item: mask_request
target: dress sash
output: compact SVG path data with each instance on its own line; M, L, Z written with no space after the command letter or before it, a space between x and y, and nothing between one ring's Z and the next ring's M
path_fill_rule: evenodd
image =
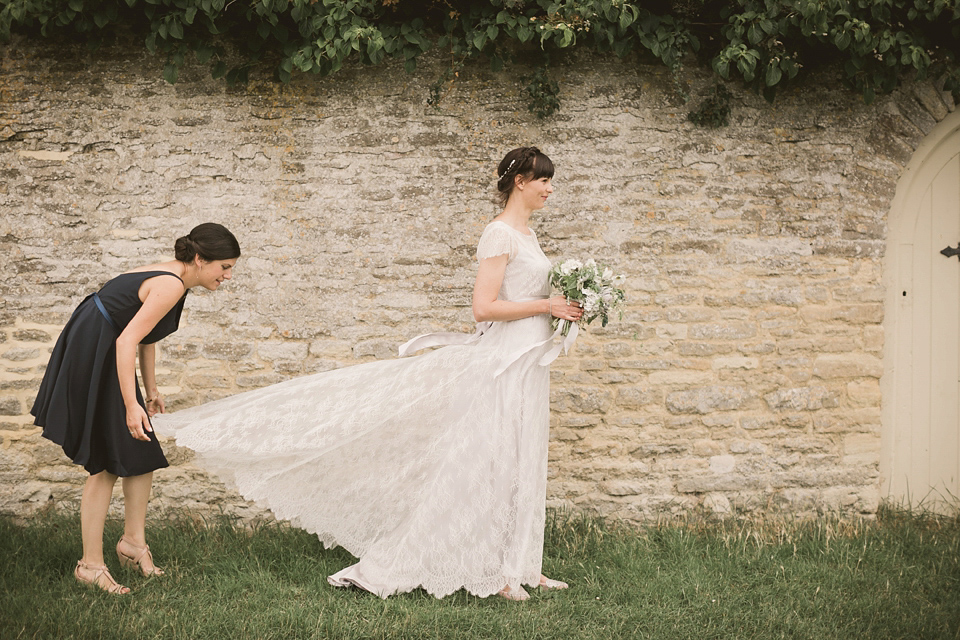
M109 314L97 293L95 291L92 295L95 304L103 316L118 334L122 332L113 318Z

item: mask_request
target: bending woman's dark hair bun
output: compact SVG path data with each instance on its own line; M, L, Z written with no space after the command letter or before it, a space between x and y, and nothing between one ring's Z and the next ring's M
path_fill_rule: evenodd
M192 262L196 256L207 262L218 260L227 260L237 258L241 255L239 244L235 236L222 225L215 223L203 223L192 229L188 235L177 238L174 248L176 259L185 263Z

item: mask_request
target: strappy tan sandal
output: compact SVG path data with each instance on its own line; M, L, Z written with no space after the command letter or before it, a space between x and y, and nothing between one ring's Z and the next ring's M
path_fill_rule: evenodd
M114 595L124 595L130 593L129 588L116 582L112 577L108 569L105 565L96 565L84 563L82 560L78 562L74 572L76 579L80 582L100 589ZM92 578L84 578L80 573L81 569L94 572Z
M529 599L529 594L524 590L522 586L514 590L509 585L498 591L497 595L511 601L525 601Z
M123 536L121 536L116 548L118 558L122 567L136 570L146 577L157 576L161 576L166 573L162 570L154 565L148 569L143 566L144 559L149 559L152 566L153 560L148 544L141 547L136 546ZM135 550L135 555L128 555L121 551L121 543L125 543Z
M544 590L561 590L569 588L568 584L564 582L547 578L541 574L541 576L538 587Z

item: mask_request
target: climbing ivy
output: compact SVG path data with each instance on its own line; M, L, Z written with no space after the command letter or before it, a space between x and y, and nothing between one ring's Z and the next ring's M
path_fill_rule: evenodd
M334 74L351 61L375 66L389 59L400 59L408 72L415 71L420 55L436 48L449 63L430 91L429 102L439 104L470 60L484 60L495 70L520 62L538 69L523 81L533 111L544 118L559 107L559 86L549 77L550 61L573 49L589 50L623 59L631 56L665 65L676 77L683 64L706 63L724 80L738 80L770 99L807 69L840 63L846 84L870 102L879 94L891 92L904 77L934 77L960 99L960 0L660 0L656 2L609 0L0 0L0 41L9 41L12 33L42 40L76 39L95 47L122 34L134 34L148 50L164 57L163 78L174 84L191 56L231 84L245 81L253 68L270 69L279 82L289 82L295 73Z

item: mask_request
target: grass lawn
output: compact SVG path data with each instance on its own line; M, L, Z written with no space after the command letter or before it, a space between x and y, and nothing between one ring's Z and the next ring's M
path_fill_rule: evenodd
M852 523L828 519L798 523L671 524L634 530L588 519L556 516L547 528L544 573L572 583L565 592L534 592L529 602L515 603L495 597L480 599L461 592L439 601L419 591L383 600L360 591L330 588L325 577L353 561L342 549L325 550L313 535L282 525L263 526L251 532L224 522L201 526L187 520L152 522L148 532L154 555L169 575L151 580L120 570L115 555L106 561L117 579L135 590L128 597L111 596L78 584L70 573L79 556L79 517L55 512L22 525L0 517L0 639L17 638L181 638L185 639L308 638L497 638L552 639L607 638L704 639L718 638L901 639L937 638L960 640L960 517L943 518L885 508L875 522ZM107 550L122 532L120 522L107 522Z

